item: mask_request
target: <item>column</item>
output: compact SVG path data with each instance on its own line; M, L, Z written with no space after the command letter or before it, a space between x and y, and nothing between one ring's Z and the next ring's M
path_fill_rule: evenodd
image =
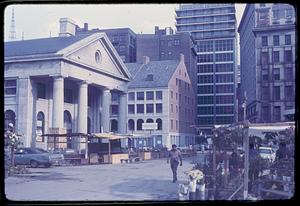
M79 83L79 87L78 102L78 128L78 133L82 133L86 134L87 132L87 126L88 108L88 85L86 81L83 81Z
M100 132L101 130L102 120L101 122L102 110L102 93L98 92L100 93L96 92L98 93L97 100L97 106L96 115L97 119L96 117L97 121L96 125L95 129L96 127L96 132Z
M126 93L121 93L119 99L119 107L118 124L118 132L122 134L126 134L127 132L127 128L126 130L127 124L126 118L127 106L127 97Z
M53 104L52 123L52 127L63 128L63 118L64 100L64 78L61 76L56 76L58 77L53 77Z
M111 98L111 94L109 89L107 88L106 87L103 91L102 100L102 109L101 118L101 122L103 129L102 133L103 132L110 132L110 112Z

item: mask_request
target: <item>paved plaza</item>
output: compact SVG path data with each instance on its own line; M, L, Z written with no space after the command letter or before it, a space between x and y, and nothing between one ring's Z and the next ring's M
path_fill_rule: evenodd
M190 170L193 166L192 161L194 160L186 157L183 161L183 166L178 168L178 183L172 183L172 175L170 165L166 163L166 158L161 159L150 160L133 163L115 164L86 165L82 166L66 166L46 168L29 168L30 174L6 177L5 184L5 191L6 197L10 200L29 200L33 201L37 200L48 201L70 201L74 200L79 201L138 201L149 200L153 201L168 200L178 200L177 194L178 184L183 183L187 181L187 177L183 172Z

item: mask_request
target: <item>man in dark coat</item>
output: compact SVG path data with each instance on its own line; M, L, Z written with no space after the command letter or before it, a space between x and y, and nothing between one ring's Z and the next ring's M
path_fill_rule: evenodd
M178 150L176 145L174 144L173 144L168 156L167 163L171 162L170 163L171 168L173 175L173 182L174 184L177 180L177 169L180 162L180 166L182 166L182 159L181 152Z

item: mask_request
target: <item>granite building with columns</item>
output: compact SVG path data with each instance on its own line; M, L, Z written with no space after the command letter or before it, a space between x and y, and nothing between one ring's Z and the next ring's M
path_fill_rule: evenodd
M4 42L4 95L5 129L10 122L15 125L15 131L22 136L23 146L37 146L47 148L47 139L41 138L41 134L48 133L49 128L65 128L68 133L85 133L114 131L120 133L126 133L126 109L127 85L131 78L130 74L111 43L105 33L99 33L80 35L75 35L75 23L64 17L60 22L60 37L46 38L20 41ZM67 144L69 148L72 144Z

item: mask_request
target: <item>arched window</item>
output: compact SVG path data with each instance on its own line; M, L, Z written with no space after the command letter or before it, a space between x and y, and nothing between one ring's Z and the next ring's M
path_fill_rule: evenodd
M68 133L72 133L72 119L71 115L69 111L65 110L64 113L64 128L66 128L67 132Z
M138 119L137 122L137 130L142 130L142 123L144 123L144 120L140 119Z
M135 127L134 129L134 120L130 119L128 121L128 130L130 131L134 131Z
M162 120L161 119L157 119L156 122L158 126L157 125L158 129L158 130L162 130Z
M41 112L38 112L36 119L36 132L37 138L38 140L43 142L44 141L44 137L40 136L44 134L45 130L45 118L44 113L40 111Z
M117 132L118 130L118 121L114 119L112 120L111 121L111 132Z
M153 119L147 119L146 122L149 123L153 123L154 122Z
M91 121L90 117L87 117L87 133L90 134L91 132Z
M5 111L5 130L6 130L10 129L8 128L8 124L11 123L13 124L14 128L16 127L15 122L15 117L16 117L14 112L12 110L9 110Z
M64 113L64 128L65 128L67 133L72 133L72 119L71 115L69 111L65 110ZM72 141L72 139L71 138L67 138L67 148L73 148Z

